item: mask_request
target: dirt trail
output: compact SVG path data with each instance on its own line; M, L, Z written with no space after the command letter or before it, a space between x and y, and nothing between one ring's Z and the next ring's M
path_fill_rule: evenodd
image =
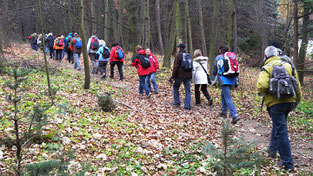
M135 117L137 122L142 124L144 128L150 129L149 133L144 136L140 145L144 145L151 136L161 142L166 148L175 145L186 145L188 141L205 139L206 140L216 140L221 125L222 119L217 116L220 108L220 99L219 95L209 90L214 100L214 106L207 106L205 100L201 106L194 106L194 96L192 92L192 110L190 111L183 110L182 108L176 108L171 106L172 98L172 93L171 86L163 82L163 84L159 84L160 94L155 94L149 99L139 96L138 89L138 81L137 74L133 71L131 74L127 73L125 75L125 81L121 82L117 80L108 80L104 81L104 84L108 84L122 91L118 100L147 114L145 114L132 112L132 109L129 109L131 115ZM237 130L237 136L243 137L247 142L256 141L256 145L260 150L265 151L268 145L271 129L271 124L267 125L260 123L253 119L248 119L242 116L242 118L235 127ZM288 133L291 140L291 145L296 167L301 170L304 169L313 170L313 164L312 160L313 152L313 144L312 140L307 141L309 137L303 138L302 134L293 131ZM73 69L73 66L64 60L61 64L51 60L48 61L53 65L58 64L68 69ZM101 81L99 75L92 75L92 81ZM170 136L180 136L175 142L167 138ZM127 72L132 68L125 64L124 70ZM181 94L181 101L183 101L184 94ZM107 66L107 74L109 71L109 66ZM115 78L119 75L116 71Z

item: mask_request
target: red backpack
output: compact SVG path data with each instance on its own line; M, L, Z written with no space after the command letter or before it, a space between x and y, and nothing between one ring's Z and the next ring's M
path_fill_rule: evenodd
M222 68L223 74L221 75L225 76L230 77L237 77L239 75L240 71L237 57L236 56L233 52L226 52L224 55L223 70Z
M98 50L99 46L99 41L96 37L92 37L91 44L91 49L94 50Z
M62 39L57 39L57 45L61 47L64 46L64 40Z

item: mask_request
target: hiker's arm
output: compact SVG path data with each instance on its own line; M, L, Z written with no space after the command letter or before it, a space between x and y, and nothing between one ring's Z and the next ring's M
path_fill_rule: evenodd
M137 54L135 54L131 60L132 61L131 64L132 66L136 66L137 64Z
M297 95L297 103L299 103L301 101L302 97L301 85L299 81L297 71L295 71L294 77L296 78L298 85L298 89L296 93Z
M175 58L174 63L172 75L172 78L176 78L178 73L179 65L179 57L178 54Z
M159 69L159 64L157 59L156 56L153 55L153 56L155 60L156 71L160 70Z
M269 70L265 70L267 69L263 67L260 73L259 74L258 80L257 83L257 92L260 94L265 94L267 91L268 90L270 77Z
M116 48L112 48L110 55L110 60L108 61L112 62L113 60Z

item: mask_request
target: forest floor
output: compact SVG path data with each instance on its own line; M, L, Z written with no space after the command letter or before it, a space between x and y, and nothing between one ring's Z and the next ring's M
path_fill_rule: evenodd
M171 72L163 68L157 75L157 82L160 90L158 94L153 94L150 99L140 96L138 92L138 78L136 69L130 66L130 55L128 55L124 66L125 81L118 81L119 74L115 71L115 79L100 80L100 75L92 75L91 89L83 90L84 73L73 69L73 66L64 60L60 63L49 59L51 70L51 86L58 88L56 105L49 110L49 124L43 127L43 133L50 140L40 142L24 149L23 166L33 162L56 159L60 153L74 152L75 157L69 162L68 173L72 174L88 167L87 175L119 174L136 175L215 175L211 164L215 161L202 151L208 141L218 147L221 146L220 132L223 120L218 114L221 106L220 89L210 86L208 90L214 101L213 106L208 106L206 101L201 94L202 106L195 106L194 97L194 89L192 85L192 110L190 111L171 106L172 100L172 88L168 81ZM260 111L261 98L256 95L256 83L259 69L242 67L240 77L240 86L232 92L233 101L241 119L234 127L236 137L242 137L248 143L255 141L255 150L266 156L266 152L271 132L271 122L265 107ZM296 111L290 113L288 124L289 136L297 174L310 175L313 171L313 106L313 76L306 76L303 91L304 99L299 105ZM25 44L13 44L3 52L9 65L21 67L36 67L28 79L28 85L32 88L23 94L21 112L26 112L31 110L34 104L48 99L41 93L47 89L45 73L42 68L44 62L42 53L33 51ZM10 77L0 74L0 115L2 119L0 123L0 137L13 136L13 123L3 115L13 109L4 97L9 90L4 83ZM2 145L0 149L0 173L10 176L13 172L15 147ZM260 168L237 171L238 175L255 172L264 175L276 175L287 174L280 170L276 162L280 160L267 158ZM101 111L97 103L97 95L108 91L117 102L117 109L109 113ZM181 91L181 101L184 97L183 85ZM107 74L109 70L107 66Z

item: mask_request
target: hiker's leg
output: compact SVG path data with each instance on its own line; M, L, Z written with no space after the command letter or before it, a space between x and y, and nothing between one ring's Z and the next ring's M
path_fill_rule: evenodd
M221 95L222 105L221 110L223 113L227 113L227 103L223 93L223 89L222 88Z
M289 140L288 136L287 121L286 112L290 112L294 107L296 103L280 103L269 107L269 111L273 124L274 129L275 127L275 132L276 133L272 134L277 143L277 148L282 160L282 164L283 164L285 168L292 169L294 168L294 164L292 155L291 154L291 149Z
M89 55L92 65L92 72L90 73L95 74L97 73L97 61L95 57L96 57L96 54L94 53L90 53Z
M227 108L229 108L231 117L234 118L234 117L238 117L238 115L235 107L232 101L230 91L231 86L227 86L229 85L225 86L220 86L222 87L222 91L224 98L224 99L226 102Z
M145 76L139 76L140 82L140 86L146 91L146 95L149 95L150 91L150 90L147 86L145 82L146 80L147 75L143 75Z
M156 73L151 73L150 76L150 80L153 86L155 92L158 93L159 92L155 77L156 75Z
M184 80L184 84L185 92L186 96L185 94L184 108L186 108L190 109L191 107L191 89L190 91L191 87L191 79L186 79L188 80Z
M200 89L199 91L200 87L200 84L195 84L195 96L196 104L200 104L201 103L200 96Z
M150 81L151 75L152 73L146 76L146 83L149 89L152 91L151 86L151 79Z
M173 87L173 93L174 103L176 104L180 104L180 99L179 95L180 97L179 92L179 88L183 80L179 78L175 78L175 81Z
M210 95L207 90L207 84L202 84L201 86L201 90L206 98L207 98L208 102L211 98Z
M110 78L114 79L112 78L114 78L114 67L116 63L117 62L113 61L111 62L110 63Z
M117 64L120 77L120 79L122 82L124 78L123 73L123 62L118 62Z

